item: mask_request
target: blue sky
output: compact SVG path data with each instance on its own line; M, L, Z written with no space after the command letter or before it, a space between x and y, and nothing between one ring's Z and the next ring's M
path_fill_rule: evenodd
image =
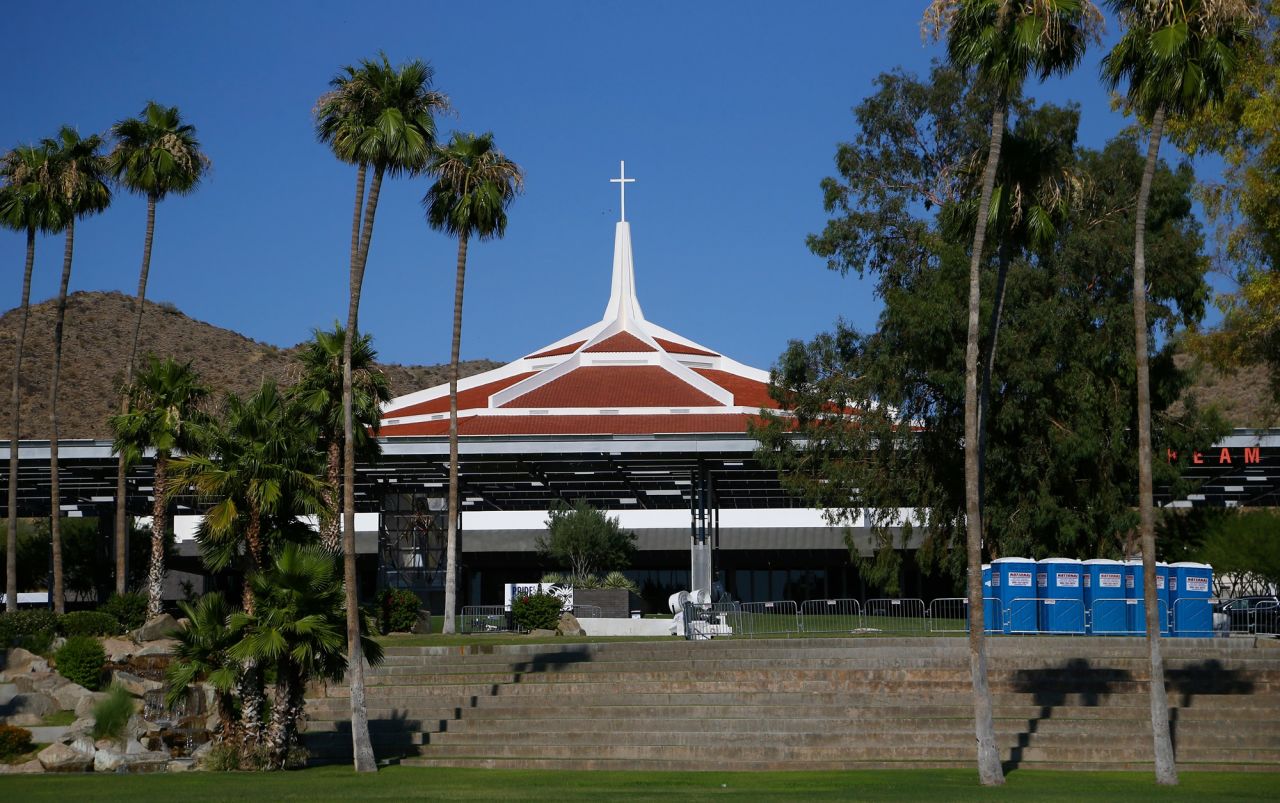
M0 133L3 148L53 134L63 122L92 133L139 112L148 99L179 106L215 165L197 194L165 200L159 208L149 298L172 302L191 316L284 347L344 315L354 173L315 141L310 111L338 67L385 50L394 63L415 57L429 60L458 113L439 122L441 130L493 131L499 145L527 171L527 192L514 203L505 240L473 244L469 256L462 357L514 359L599 318L608 297L618 161L626 159L638 290L647 318L752 365L768 369L790 338L809 338L842 316L862 328L872 327L879 307L867 284L829 272L803 241L825 223L818 183L833 172L835 146L855 134L851 107L869 92L874 76L899 64L922 73L941 48L919 37L921 2L791 3L736 2L408 3L71 3L53 0L10 8L0 63L11 78ZM426 179L401 179L383 188L360 315L385 361L436 364L448 360L456 243L426 228L420 205ZM146 208L141 200L121 193L107 213L79 224L72 290L135 290ZM1082 103L1081 143L1097 147L1125 126L1095 78L1102 48L1093 49L1075 75L1028 89L1037 99ZM24 237L2 232L0 306L18 304ZM62 242L47 238L38 245L33 300L55 296Z

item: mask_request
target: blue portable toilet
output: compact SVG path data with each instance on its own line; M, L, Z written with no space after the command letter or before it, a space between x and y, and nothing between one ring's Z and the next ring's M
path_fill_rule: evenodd
M992 569L990 564L982 564L982 582L984 621L984 632L1002 632L1002 619L1000 613L1001 608L992 585Z
M1127 631L1127 603L1124 586L1124 565L1117 561L1106 559L1091 559L1083 562L1083 595L1085 607L1089 612L1089 632L1097 635L1120 634Z
M1180 637L1209 637L1213 635L1212 607L1209 600L1212 592L1213 568L1207 564L1188 562L1180 562L1169 565L1170 579L1168 585L1172 600L1173 620L1173 635Z
M1157 562L1156 566L1157 580L1157 599L1162 602L1166 613L1166 620L1171 620L1172 606L1173 602L1170 591L1170 571L1169 564L1165 562Z
M1046 558L1037 562L1037 586L1040 614L1040 628L1042 632L1065 634L1082 634L1086 632L1085 625L1083 587L1083 565L1081 561L1068 558Z
M992 586L1001 607L1005 612L1002 633L1032 633L1038 630L1036 582L1036 562L1030 559L1009 557L992 560Z
M1142 635L1146 635L1146 621L1145 617L1143 564L1141 560L1128 560L1124 562L1125 576L1126 596L1129 601L1127 608L1127 623L1129 632ZM1157 614L1160 624L1160 634L1166 636L1170 634L1169 613L1167 592L1161 588L1159 564L1157 566ZM1167 580L1167 568L1165 574Z

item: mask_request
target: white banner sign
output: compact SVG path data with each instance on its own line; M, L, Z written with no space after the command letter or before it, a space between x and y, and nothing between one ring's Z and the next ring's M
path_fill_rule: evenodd
M558 597L562 600L562 611L571 611L573 607L573 588L554 584L540 583L516 583L504 585L504 607L509 611L514 600L521 596L528 596L541 593L548 594Z

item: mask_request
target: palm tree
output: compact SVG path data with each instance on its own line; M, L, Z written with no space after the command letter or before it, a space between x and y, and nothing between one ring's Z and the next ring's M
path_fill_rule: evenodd
M446 147L436 149L428 171L436 180L422 200L430 227L457 238L458 242L450 365L449 485L446 551L446 578L443 632L452 634L455 626L457 575L457 526L459 514L459 491L457 393L464 285L468 242L472 236L482 240L503 237L507 223L507 207L524 186L521 168L495 147L492 134L454 133Z
M60 489L58 467L58 419L57 400L61 362L61 354L67 297L73 257L76 220L105 210L110 205L111 193L106 181L106 161L100 153L103 139L95 134L82 138L75 129L63 125L56 138L43 139L43 148L49 155L49 173L51 200L59 210L58 219L65 233L64 257L55 316L53 355L49 402L50 428L51 534L52 592L54 611L60 614L65 611L65 600L61 548L61 526Z
M202 405L209 393L189 363L181 364L171 359L159 360L152 355L127 390L129 404L126 412L111 418L110 425L115 439L114 452L124 457L127 465L135 464L147 449L154 449L154 471L151 552L147 577L148 617L158 616L162 610L162 590L165 573L165 534L168 528L168 502L172 494L170 489L169 462L174 450L190 452L195 449L204 415Z
M946 35L949 60L959 68L976 71L976 79L994 93L989 148L982 180L976 221L988 221L1010 98L1020 92L1027 75L1034 73L1043 78L1070 71L1081 58L1090 35L1101 23L1101 14L1086 0L933 0L926 12L925 25L938 36ZM1001 785L1004 779L995 738L989 686L987 681L982 592L980 573L982 541L980 421L979 394L980 278L987 225L975 225L971 253L965 376L965 479L970 661L974 687L975 724L980 780L985 785Z
M321 447L326 456L325 507L320 518L321 544L335 555L341 551L341 521L338 516L342 461L343 423L342 394L342 359L346 331L336 322L332 330L313 330L313 339L304 345L296 357L303 373L290 393L303 415L310 420L318 433ZM362 334L353 346L352 361L356 450L361 457L368 459L376 456L380 449L376 436L380 423L381 404L392 398L386 375L377 366L371 335Z
M1146 162L1135 209L1135 246L1133 280L1137 404L1140 540L1143 560L1145 616L1150 663L1151 712L1157 783L1175 785L1178 779L1170 734L1157 608L1151 439L1148 327L1146 308L1145 236L1147 206L1165 123L1168 116L1189 117L1221 99L1251 36L1255 11L1245 0L1181 0L1156 3L1139 0L1107 0L1126 28L1124 34L1102 62L1102 79L1112 90L1124 83L1129 107L1150 125Z
M17 146L0 158L0 226L26 234L26 257L24 265L18 334L15 346L15 358L11 396L11 428L7 509L6 611L17 611L17 493L18 445L20 438L20 381L25 335L29 312L30 291L37 232L45 233L61 228L56 219L57 208L50 202L48 175L48 153L42 146Z
M238 685L237 668L228 651L239 641L239 635L229 627L229 620L234 611L219 592L204 595L195 605L184 601L177 603L188 623L173 634L177 642L173 650L174 660L166 671L169 687L166 693L166 705L172 708L184 697L191 684L198 681L206 682L214 689L222 740L233 739L236 716L233 694Z
M313 680L340 680L346 664L344 630L344 593L331 553L289 544L276 556L270 567L247 578L259 603L256 614L235 614L231 619L233 627L246 635L230 651L232 658L274 668L276 687L272 715L265 740L268 767L284 769L290 749L297 743L298 725L304 712L306 682ZM362 633L360 637L363 655L372 665L382 661L382 646Z
M206 563L215 571L223 569L242 554L246 561L245 574L259 571L266 565L270 541L308 530L299 524L296 517L318 512L323 507L323 484L313 431L292 416L286 400L273 381L266 381L252 396L244 400L233 394L227 396L224 420L203 429L201 450L172 460L170 496L191 487L201 498L218 500L206 511L199 533ZM247 614L254 614L255 600L251 586L246 580L242 604Z
M321 97L314 111L318 138L330 146L338 160L357 166L355 206L351 237L347 331L353 335L344 339L343 368L343 545L347 616L348 663L347 676L351 691L354 768L363 772L376 772L376 763L368 733L361 654L355 552L354 509L354 447L352 347L358 333L358 312L362 285L382 178L387 174L418 173L426 164L437 137L433 113L447 109L447 97L430 89L433 72L425 62L415 60L393 69L383 53L378 60L363 60L359 68L345 67L331 82L332 90ZM364 194L367 169L374 170L367 201Z
M108 159L108 169L113 178L129 191L147 197L147 213L142 260L136 297L135 324L124 377L124 387L132 383L149 273L154 230L156 204L171 194L185 195L193 191L210 168L210 160L201 150L194 127L183 123L177 107L167 107L149 100L139 117L118 121L110 131L117 142ZM127 543L126 466L122 455L117 470L116 513L116 593L125 594L127 575ZM121 414L126 411L127 400L122 395Z

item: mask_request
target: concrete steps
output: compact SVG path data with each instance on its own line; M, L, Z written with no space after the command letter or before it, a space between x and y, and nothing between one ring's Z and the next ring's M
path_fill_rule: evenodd
M902 766L972 767L974 756L967 643L956 638L742 639L699 643L675 641L490 646L477 648L389 648L385 663L366 672L371 737L380 756L396 755L422 766L609 769L841 769ZM997 739L1010 765L1088 769L1150 769L1151 752L1145 642L1141 639L993 638L990 659ZM1188 767L1252 770L1280 768L1280 649L1252 639L1166 641L1166 672L1178 761ZM308 700L307 744L315 760L341 760L350 756L349 707L345 685L314 686Z

